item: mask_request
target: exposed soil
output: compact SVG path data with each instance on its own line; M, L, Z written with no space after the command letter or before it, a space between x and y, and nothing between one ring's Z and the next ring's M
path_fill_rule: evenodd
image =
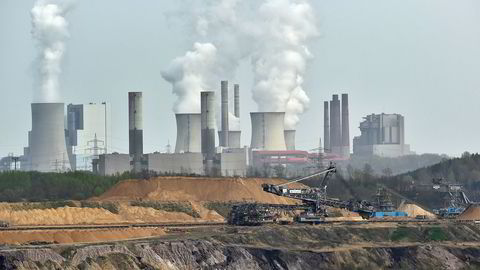
M128 180L120 182L98 198L93 198L93 200L110 201L135 200L178 201L191 201L202 202L209 201L228 202L253 201L263 203L288 204L295 204L299 201L273 195L263 191L261 185L265 183L274 184L278 184L285 183L285 180L278 179L212 178L188 177L160 177L155 179L143 180ZM295 183L290 186L298 188L305 186L299 183Z
M34 231L36 230L28 231L0 231L0 244L16 244L41 243L57 243L61 244L70 243L91 243L139 238L164 235L165 233L163 229L155 228L130 228L126 229L107 229L85 230L44 230Z
M435 219L436 217L436 215L428 211L427 211L415 204L405 204L398 209L398 211L402 211L407 213L409 217L415 217L421 215L423 215L431 219Z
M465 211L456 218L459 220L480 220L480 205L473 204L471 205L465 209Z

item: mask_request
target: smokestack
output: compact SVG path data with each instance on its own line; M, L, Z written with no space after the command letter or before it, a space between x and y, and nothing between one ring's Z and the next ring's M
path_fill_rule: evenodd
M239 84L234 84L234 113L235 117L240 118L240 99Z
M128 92L129 112L129 153L133 158L133 172L142 172L143 143L143 132L142 99L142 92Z
M330 126L329 113L330 115L329 108L329 103L330 102L326 101L324 103L324 144L323 149L324 147L324 152L330 152L330 147L331 149L330 142Z
M228 98L228 81L221 81L221 130L222 128L221 135L220 146L227 147L229 146L228 134L229 128L229 119Z
M337 94L332 96L332 100L330 103L330 148L332 153L340 154L341 152L342 141L341 128L341 117L340 102Z
M30 157L30 170L43 172L66 171L71 169L69 158L66 145L64 119L64 103L31 103L32 117L32 129L29 136L31 144L29 145Z
M342 117L341 122L342 126L342 130L341 132L342 136L343 156L345 157L349 157L350 155L350 146L349 125L349 111L348 94L342 94Z
M196 114L175 114L177 126L177 136L176 140L175 153L201 153L201 114Z
M286 150L286 146L284 134L284 130L285 112L258 112L254 113L250 113L251 117L252 129L251 148L255 149L270 150Z
M284 134L286 146L287 151L288 150L295 150L295 138L296 130L284 130Z
M201 93L201 147L202 153L206 156L207 160L212 159L215 154L215 96L215 92L211 91L205 91Z

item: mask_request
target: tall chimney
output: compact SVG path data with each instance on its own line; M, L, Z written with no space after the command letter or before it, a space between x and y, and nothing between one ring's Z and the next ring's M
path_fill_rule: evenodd
M342 113L342 117L341 122L342 126L342 130L341 132L342 136L343 156L345 157L349 157L350 155L350 146L349 125L349 109L348 94L342 94L342 109L341 107Z
M221 81L221 127L222 131L221 132L222 136L221 137L220 146L227 147L229 146L228 136L229 134L229 119L228 98L228 81Z
M334 94L330 103L330 146L331 152L337 154L341 154L342 150L341 147L342 143L341 126L341 118L340 101L338 95Z
M235 117L239 118L240 116L240 99L239 84L234 84L234 113Z
M142 172L143 143L142 104L142 92L128 92L129 110L129 153L133 158L133 172Z
M323 145L324 151L325 153L330 152L330 147L331 149L330 142L330 126L329 113L330 115L329 108L329 103L330 102L326 101L324 103L324 147Z
M202 152L208 160L214 159L215 151L215 104L215 92L211 91L205 91L201 93L201 146Z

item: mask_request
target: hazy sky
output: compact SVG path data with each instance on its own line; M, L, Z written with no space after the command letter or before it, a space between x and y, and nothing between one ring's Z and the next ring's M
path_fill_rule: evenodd
M313 0L321 35L309 45L315 57L309 64L304 87L311 100L310 108L302 117L297 129L297 148L308 149L317 147L319 136L323 136L323 101L329 99L333 93L350 93L350 127L352 137L360 134L358 126L364 115L372 113L399 113L405 116L406 140L417 153L444 153L457 156L464 151L478 152L480 148L480 73L480 0L371 0L367 1L349 0ZM68 41L61 83L62 93L65 103L111 102L114 151L128 152L128 122L127 91L144 91L144 152L164 151L168 140L174 147L176 134L175 118L171 108L176 98L171 91L171 85L162 79L160 73L172 59L183 54L193 46L188 28L178 21L166 19L178 8L177 1L155 0L134 1L130 0L77 0L75 7L68 15L71 37ZM0 156L8 155L9 151L20 155L27 144L27 132L31 127L30 104L33 98L35 46L31 36L30 11L34 4L33 0L0 0L0 113L1 117ZM256 110L256 105L251 99L252 76L250 62L241 64L236 80L241 86L243 144L250 144L250 121L248 113Z

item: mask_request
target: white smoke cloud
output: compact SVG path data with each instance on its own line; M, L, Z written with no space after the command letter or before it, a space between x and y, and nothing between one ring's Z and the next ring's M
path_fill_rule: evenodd
M247 0L221 0L219 1L186 2L182 9L189 11L185 16L193 18L191 22L195 40L211 44L217 50L212 59L205 59L199 69L188 68L183 62L189 62L187 55L193 53L188 51L185 56L175 59L162 74L164 78L172 84L173 92L179 97L174 108L175 112L185 112L184 109L193 108L199 112L199 92L203 90L219 90L220 80L233 78L236 70L241 61L247 58L251 59L254 76L254 86L252 90L253 97L258 106L259 111L286 111L286 128L293 129L299 120L299 116L308 108L309 99L302 87L307 61L313 56L309 53L306 43L317 34L314 12L307 0L265 0L261 1ZM231 126L239 126L239 121L231 115Z
M172 84L173 93L177 95L178 98L174 106L175 113L200 113L200 92L204 90L208 90L211 86L213 78L216 78L215 73L215 65L217 57L217 49L212 43L195 43L193 49L189 51L183 56L174 59L166 70L162 72L163 78Z
M306 45L307 41L317 35L316 23L312 8L307 1L279 0L268 0L260 6L259 17L262 23L262 42L253 56L252 61L254 68L254 79L253 98L257 102L260 111L286 111L285 129L294 129L299 120L299 116L308 108L309 99L302 87L304 75L308 59L312 57Z
M36 102L59 102L61 98L59 91L59 77L62 71L61 66L62 60L64 56L66 47L65 42L69 36L68 27L68 23L64 15L69 11L72 1L38 0L35 4L31 11L32 33L33 38L38 42L38 52L40 83L40 89L35 92L34 98Z

